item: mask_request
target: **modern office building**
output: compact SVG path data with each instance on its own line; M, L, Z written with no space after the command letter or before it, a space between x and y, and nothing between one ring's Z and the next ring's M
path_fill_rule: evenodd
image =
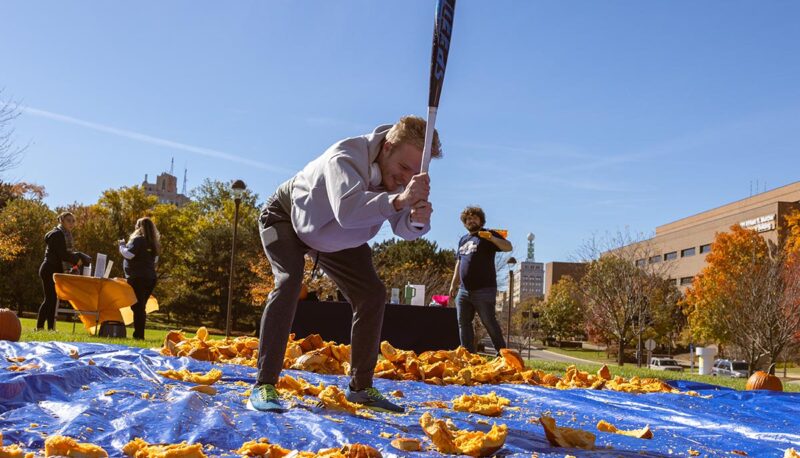
M514 289L514 304L518 304L527 299L532 297L543 298L544 294L543 292L545 271L543 263L530 261L521 261L515 270Z
M732 225L737 225L757 231L765 238L776 243L781 243L786 235L786 216L795 210L800 210L800 181L774 189L657 227L655 236L636 245L646 244L647 259L636 259L638 265L649 263L669 263L666 270L670 278L674 279L683 289L691 285L693 278L704 268L706 255L713 250L712 243L717 233L728 231Z
M528 235L527 259L517 264L515 270L514 289L513 293L514 303L518 304L527 299L533 297L540 298L544 298L544 264L535 261L535 247L534 242L535 238L534 234L530 233Z

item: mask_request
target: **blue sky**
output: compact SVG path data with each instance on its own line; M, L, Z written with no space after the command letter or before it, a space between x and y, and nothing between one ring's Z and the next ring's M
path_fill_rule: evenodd
M756 180L768 189L800 180L800 3L791 1L667 1L491 1L459 0L456 11L452 46L437 123L446 157L431 164L433 227L429 237L452 249L463 229L457 216L466 204L482 204L492 227L509 229L517 257L524 257L527 232L537 235L537 261L566 260L592 235L627 228L634 233L654 231L655 226L748 196ZM206 177L222 180L241 178L264 199L293 173L338 139L363 133L408 113L425 116L434 0L364 1L116 2L5 1L2 7L0 88L26 106L16 125L17 142L31 144L20 166L1 177L46 185L49 205L95 201L103 189L136 184L169 168L172 156L179 172L187 165L190 189Z

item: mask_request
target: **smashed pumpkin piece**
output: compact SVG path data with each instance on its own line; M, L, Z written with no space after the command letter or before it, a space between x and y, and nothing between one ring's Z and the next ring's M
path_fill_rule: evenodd
M800 458L800 452L797 451L793 448L788 448L790 449L786 449L784 454L784 458Z
M58 456L78 458L104 458L108 457L108 453L103 448L91 443L78 443L75 439L64 436L56 435L48 437L45 441L45 456Z
M290 366L291 369L300 370L324 374L338 374L342 371L340 363L327 353L331 352L329 349L326 353L325 349L317 349L298 357L296 361Z
M337 386L329 385L322 390L318 395L318 397L325 407L332 410L342 411L354 414L358 411L358 405L347 401L345 394Z
M391 446L399 450L406 451L422 451L420 440L413 438L397 438L391 441Z
M41 367L37 364L33 363L28 363L30 364L22 365L12 364L6 368L7 370L17 372L21 372L40 368Z
M5 446L3 444L3 436L0 432L0 458L32 458L35 456L33 452L25 453L18 444L14 444Z
M290 451L276 444L271 444L265 437L260 439L243 443L241 447L235 452L241 456L252 457L275 458L281 458L290 453Z
M421 402L421 405L425 407L439 408L443 409L447 409L450 407L447 403L443 401L432 400L430 401L425 401Z
M382 341L380 345L381 354L390 362L396 362L405 361L409 359L417 359L417 356L415 352L406 350L401 350L397 349L391 345L388 341Z
M643 428L638 429L634 430L621 430L617 428L613 425L609 423L604 420L600 420L597 425L597 428L599 431L612 433L634 437L642 439L652 439L654 436L648 425Z
M551 387L555 387L561 380L558 376L551 374L547 373L549 374L545 374L542 378L542 385Z
M484 395L462 395L452 400L453 410L465 412L475 413L488 416L500 416L503 411L503 407L510 404L510 400L503 397L498 397L494 391Z
M462 454L477 457L490 456L503 447L507 433L507 425L493 425L490 431L486 432L461 430L451 427L444 421L435 419L427 412L418 420L424 431L434 444L439 452L449 454Z
M280 378L276 387L280 392L287 392L299 396L307 395L318 396L323 391L324 387L322 383L316 386L312 385L301 377L295 378L287 374Z
M218 369L212 369L204 374L197 372L192 372L185 369L178 370L171 370L157 371L158 374L166 378L194 383L204 385L210 385L221 379L223 373Z
M202 393L209 395L216 395L217 393L217 389L209 385L198 385L193 387L192 387L188 390L193 391L194 391Z
M596 438L594 434L583 430L565 427L557 427L554 418L547 416L540 416L539 421L544 429L546 437L549 443L554 446L560 447L577 448L589 450L593 450Z
M127 456L135 458L207 458L202 449L202 444L197 443L191 444L184 442L177 444L170 444L166 445L160 444L152 444L152 445L140 438L136 438L129 442L123 447L123 451Z
M598 371L597 374L598 378L602 379L603 380L611 380L612 378L610 371L607 365L604 364Z
M348 458L382 458L382 454L376 449L368 445L360 444L346 444L339 450L341 454Z
M525 365L524 361L521 356L517 350L506 348L502 348L504 349L500 349L500 353L503 358L508 365L520 371L525 370Z

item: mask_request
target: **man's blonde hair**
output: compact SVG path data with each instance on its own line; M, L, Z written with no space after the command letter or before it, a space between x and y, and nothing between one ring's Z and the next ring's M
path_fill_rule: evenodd
M388 132L385 139L393 144L407 143L422 149L424 145L424 141L426 126L426 121L422 118L417 116L410 115L401 117L401 118ZM439 158L442 156L441 145L437 131L434 128L434 135L432 144L431 155L432 158Z

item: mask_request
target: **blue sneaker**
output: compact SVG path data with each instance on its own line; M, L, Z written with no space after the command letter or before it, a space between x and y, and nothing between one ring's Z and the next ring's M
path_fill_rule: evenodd
M346 399L350 402L360 404L369 409L379 411L393 413L402 413L405 411L404 407L395 404L387 400L378 390L373 387L371 387L358 391L354 391L348 386L346 393Z
M249 401L249 405L252 409L264 412L282 413L286 411L280 403L280 397L274 385L268 384L253 386Z

